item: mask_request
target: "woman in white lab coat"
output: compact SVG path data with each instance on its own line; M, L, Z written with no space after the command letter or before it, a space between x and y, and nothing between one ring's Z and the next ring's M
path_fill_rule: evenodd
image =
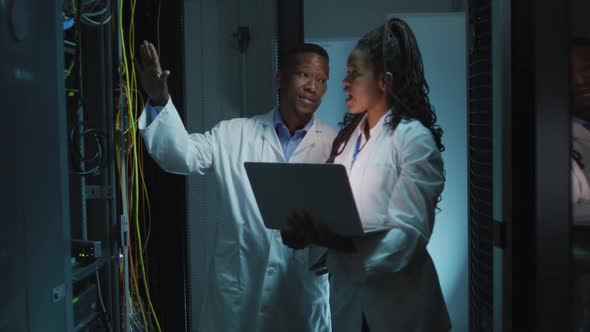
M427 96L428 88L424 75L421 56L414 34L406 23L399 19L390 19L386 24L371 31L362 38L350 54L347 65L347 76L343 82L349 111L334 142L329 162L340 163L346 167L357 206L365 230L380 228L385 230L355 238L342 238L323 228L308 215L294 215L289 228L282 231L283 243L296 249L315 243L329 248L326 265L331 274L330 285L333 332L358 331L450 331L451 325L435 267L426 249L434 224L436 206L444 186L444 174L441 153L444 148L441 142L442 131L436 124L436 116ZM346 248L352 248L355 252L347 252Z

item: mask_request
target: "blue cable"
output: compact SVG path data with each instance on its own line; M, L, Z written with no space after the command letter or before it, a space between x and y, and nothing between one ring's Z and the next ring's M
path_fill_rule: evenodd
M69 19L64 20L63 25L63 29L66 30L67 30L73 27L74 25L74 20L73 18L69 18Z

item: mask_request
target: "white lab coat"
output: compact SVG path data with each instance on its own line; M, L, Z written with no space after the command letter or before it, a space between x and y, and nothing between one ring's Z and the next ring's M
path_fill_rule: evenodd
M327 269L332 273L330 289L333 327L335 332L360 332L363 312L371 332L392 331L410 332L419 331L450 331L450 321L435 268L426 247L433 229L436 199L442 191L444 186L443 161L429 130L417 121L402 121L394 131L385 122L387 116L383 116L371 131L371 136L351 167L356 140L366 120L366 115L335 162L344 165L347 169L352 189L364 229L384 228L388 230L355 238L356 253L350 254L329 250Z
M572 157L570 161L571 167L571 177L572 199L572 203L577 204L582 203L590 201L590 186L586 177L583 171L575 160ZM577 207L574 205L574 209Z
M573 221L574 225L579 225L588 226L590 223L590 185L588 181L590 174L590 131L575 120L572 124L572 141L573 149L579 153L581 157L581 161L584 167L583 170L572 157L570 161L571 165L571 194L573 206Z
M582 171L586 179L590 179L590 130L586 129L583 125L573 120L571 130L572 142L572 146L574 150L580 153L582 159L581 161L585 168Z
M238 331L330 331L329 288L327 277L319 278L309 271L309 267L317 257L323 253L321 248L313 248L302 251L295 251L285 246L278 231L271 231L264 226L243 165L246 161L286 162L273 123L273 110L265 115L222 121L211 130L203 134L188 134L173 104L169 102L151 124L147 126L145 110L139 119L139 127L148 151L157 163L166 171L179 174L198 174L213 173L219 184L221 196L220 221L217 225L217 235L214 242L214 251L209 270L207 290L199 319L199 332ZM290 158L289 162L323 162L328 159L335 132L315 118L314 123ZM280 199L280 190L289 190L277 183L277 199Z

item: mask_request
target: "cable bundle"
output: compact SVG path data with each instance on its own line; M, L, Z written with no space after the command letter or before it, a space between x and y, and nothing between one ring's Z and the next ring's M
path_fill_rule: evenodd
M81 51L80 38L81 31L75 22L79 22L80 17L74 16L75 12L74 8L81 5L81 1L77 6L75 0L64 1L64 15L71 15L76 18L72 25L73 29L64 34L64 45L71 49L71 58L70 63L65 71L66 86L68 83L77 88L66 88L66 95L71 98L73 103L72 107L76 109L76 114L77 118L73 124L69 134L69 139L72 168L71 173L84 176L96 176L100 174L104 166L103 153L105 150L105 134L95 128L89 128L84 119L83 110L85 106L82 85ZM85 140L90 137L94 153L89 157L85 155L86 149ZM70 76L75 71L77 75ZM73 41L66 40L69 38Z
M81 182L85 176L94 176L100 174L106 152L106 141L103 133L87 126L82 115L84 100L82 89L80 23L95 26L107 26L113 17L118 18L117 27L120 45L119 73L121 77L115 129L118 134L116 159L118 172L121 221L123 232L121 243L124 260L120 266L120 293L123 331L162 331L150 296L147 266L147 247L150 234L151 218L149 197L144 177L142 140L137 130L137 120L139 112L144 106L144 101L139 91L136 73L131 61L135 56L135 28L134 21L136 0L120 0L116 3L106 0L65 0L63 11L64 21L73 20L72 26L65 33L64 45L70 49L71 59L65 70L65 79L77 88L68 88L65 93L75 105L78 114L69 135L73 166L72 174L82 175ZM86 139L97 144L92 154L85 155L84 147ZM106 319L111 331L108 315ZM106 310L102 302L105 315Z
M97 26L105 25L112 20L111 12L111 0L74 0L70 1L64 1L64 15L66 20L70 17L79 17L78 21L88 25Z
M122 78L122 92L118 110L116 128L122 134L118 143L118 150L123 152L123 161L121 156L117 155L117 164L119 173L121 197L124 201L122 214L128 216L129 228L124 241L129 244L128 266L129 276L129 303L126 299L126 295L122 293L122 311L126 320L130 320L129 325L132 331L162 331L150 296L147 269L147 245L149 240L151 220L149 196L143 173L143 156L142 141L137 129L137 120L139 113L144 108L144 100L138 89L138 82L132 59L135 57L135 27L134 23L136 0L131 0L126 9L120 0L119 4L118 28L121 45L120 73ZM124 9L129 10L128 27L123 27ZM120 271L121 279L125 283L125 267L122 263ZM129 308L130 316L126 315Z

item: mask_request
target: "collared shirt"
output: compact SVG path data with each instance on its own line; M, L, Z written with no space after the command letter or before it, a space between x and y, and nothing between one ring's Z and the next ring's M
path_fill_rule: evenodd
M313 115L310 120L302 129L296 130L292 136L286 124L283 121L278 108L275 112L273 117L275 129L281 145L284 154L285 160L289 160L292 154L296 149L303 139L310 128L313 124L315 118Z
M149 101L145 104L146 112L146 116L147 124L149 125L159 114L164 107L165 106L152 106L150 102Z

